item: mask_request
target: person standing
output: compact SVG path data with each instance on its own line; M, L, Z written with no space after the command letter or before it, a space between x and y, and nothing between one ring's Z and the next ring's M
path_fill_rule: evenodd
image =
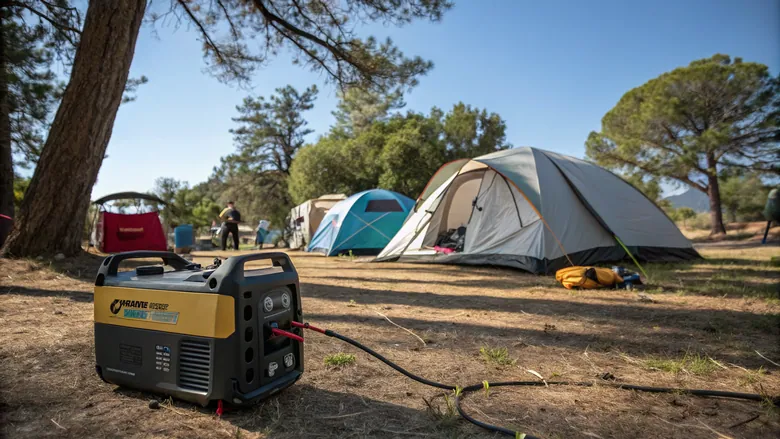
M263 244L268 233L268 230L270 226L270 222L266 220L260 220L258 225L256 229L256 238L255 243L258 249L263 249Z
M224 221L221 233L221 246L223 251L226 251L228 234L232 234L233 236L234 249L239 250L239 238L238 225L241 221L241 214L235 207L233 201L229 201L226 208L220 213L219 217Z

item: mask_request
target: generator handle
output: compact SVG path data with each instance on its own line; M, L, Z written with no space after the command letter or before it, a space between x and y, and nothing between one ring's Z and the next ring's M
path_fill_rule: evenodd
M247 262L252 261L270 259L274 267L281 267L286 272L295 271L291 260L287 254L282 252L268 252L266 253L259 253L244 255L232 256L223 261L220 267L213 274L222 274L225 276L236 274L240 274L243 278L244 266Z
M108 257L103 261L103 266L107 265L106 276L116 276L118 271L119 266L122 261L134 259L153 258L158 258L162 259L163 263L172 267L176 270L184 270L193 263L183 258L175 253L166 251L142 251L134 251L119 253Z

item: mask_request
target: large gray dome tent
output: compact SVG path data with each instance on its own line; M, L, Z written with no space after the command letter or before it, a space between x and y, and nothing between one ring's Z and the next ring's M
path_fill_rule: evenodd
M443 165L432 178L418 200L414 212L378 257L377 261L421 262L508 266L536 273L550 273L570 265L586 265L623 260L628 257L623 245L640 261L676 261L700 258L690 243L663 211L634 187L614 174L596 165L571 157L530 147L523 147L498 152L471 159L459 160ZM458 252L444 253L436 246L441 237L460 227L466 227L465 240Z

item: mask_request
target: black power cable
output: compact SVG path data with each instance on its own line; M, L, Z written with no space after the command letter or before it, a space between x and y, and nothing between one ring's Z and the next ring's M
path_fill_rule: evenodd
M484 383L470 385L462 388L429 380L414 374L401 367L370 348L355 340L330 330L324 330L305 324L295 322L295 326L311 329L350 344L376 358L405 376L420 383L437 388L456 391L455 406L460 416L475 425L490 431L514 437L521 437L527 439L540 439L540 438L477 420L464 411L461 405L462 399L467 393L477 391L484 388ZM509 381L505 382L487 382L489 387L534 386L563 385L585 387L603 386L620 389L657 393L671 393L705 397L718 397L757 401L770 401L775 405L780 407L780 396L769 398L756 394L712 390L706 389L694 389L654 387L604 382L604 383L564 381Z

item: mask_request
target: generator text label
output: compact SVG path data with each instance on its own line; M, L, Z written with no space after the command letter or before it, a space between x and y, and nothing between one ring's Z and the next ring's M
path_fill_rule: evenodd
M148 309L164 311L167 310L169 305L165 303L159 303L144 301L134 300L116 299L110 304L110 309L113 314L118 314L122 308L128 308L139 309L143 310Z
M173 324L178 324L179 313L167 311L169 304L136 300L116 299L110 305L110 309L111 313L118 317L126 319L149 321L160 323Z

